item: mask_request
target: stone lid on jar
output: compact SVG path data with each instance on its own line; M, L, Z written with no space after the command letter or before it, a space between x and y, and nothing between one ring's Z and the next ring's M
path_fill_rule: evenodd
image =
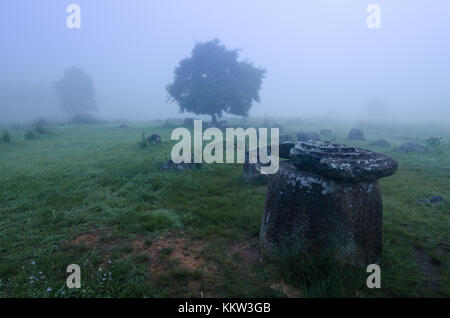
M313 172L320 175L331 178L349 181L373 181L383 177L389 176L395 173L398 167L398 162L394 159L384 154L373 152L369 150L339 144L335 144L328 142L310 142L299 142L290 145L289 159L298 169Z

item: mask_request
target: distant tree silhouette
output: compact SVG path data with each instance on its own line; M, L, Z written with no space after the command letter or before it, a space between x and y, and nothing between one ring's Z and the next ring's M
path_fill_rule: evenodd
M54 85L56 93L60 99L61 105L65 111L72 115L84 115L89 111L97 109L95 98L95 91L91 77L78 67L72 67L65 70L63 77L58 81Z
M228 50L217 38L211 41L196 43L190 57L183 59L175 69L173 82L166 87L169 95L169 100L175 101L179 106L182 112L186 111L198 114L206 114L211 116L213 123L217 123L217 117L221 118L224 112L241 116L247 116L253 101L259 102L259 91L266 71L262 68L254 67L249 61L238 61L238 50Z

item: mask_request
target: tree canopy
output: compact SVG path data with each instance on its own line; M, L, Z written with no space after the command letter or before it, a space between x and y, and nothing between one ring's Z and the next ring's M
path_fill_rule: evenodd
M221 118L224 112L241 116L247 116L253 101L260 102L259 92L266 70L262 68L253 66L249 61L238 61L239 50L229 50L216 39L211 41L196 43L190 57L183 59L175 69L173 82L167 86L168 97L178 104L182 112L187 111L196 114L206 114L212 116L212 121L216 122L217 117Z
M65 70L63 77L58 81L54 85L56 93L60 99L63 109L72 115L86 114L88 111L97 109L95 98L95 91L91 77L81 69L77 67L72 67Z

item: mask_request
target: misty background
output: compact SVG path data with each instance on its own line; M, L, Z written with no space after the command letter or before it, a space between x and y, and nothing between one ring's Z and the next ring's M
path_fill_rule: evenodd
M47 0L43 1L1 0L0 7L0 123L32 120L38 117L60 118L64 116L53 89L53 83L61 78L65 69L77 65L91 76L97 93L98 117L109 119L149 119L188 116L180 113L176 104L168 102L165 87L172 80L174 67L191 52L195 42L219 38L227 48L242 48L240 59L247 59L268 71L261 90L261 104L254 104L250 116L309 117L340 119L418 121L448 125L450 114L450 2L446 0L389 1L337 0L330 1L192 0L132 0ZM68 29L66 8L71 2L81 6L81 29ZM371 2L381 6L381 29L367 29L367 7Z

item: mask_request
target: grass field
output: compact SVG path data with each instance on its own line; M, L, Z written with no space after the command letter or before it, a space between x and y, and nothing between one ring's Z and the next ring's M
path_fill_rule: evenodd
M395 175L381 180L384 210L383 256L381 264L382 289L373 290L366 288L366 269L334 264L327 258L313 260L295 257L276 264L267 260L259 261L258 233L265 200L266 185L262 183L243 183L241 164L206 165L198 170L179 172L161 172L158 167L171 150L170 134L177 122L131 122L129 129L118 129L118 122L92 125L51 125L49 134L43 134L33 141L23 138L27 127L10 128L11 142L0 142L0 297L334 297L450 297L450 144L450 129L412 125L380 125L361 123L368 141L352 142L345 140L351 124L308 120L300 124L284 122L285 132L294 134L300 130L317 132L323 128L331 128L341 142L387 153L399 160L399 170ZM422 141L431 136L444 137L439 153L401 154L392 151L395 146L410 140ZM66 267L70 264L80 264L82 289L66 288ZM142 133L160 132L163 139L163 144L141 148L136 144ZM417 203L414 198L424 198L439 194L448 202L434 206ZM367 145L370 141L383 137L391 143L391 148L374 148Z

